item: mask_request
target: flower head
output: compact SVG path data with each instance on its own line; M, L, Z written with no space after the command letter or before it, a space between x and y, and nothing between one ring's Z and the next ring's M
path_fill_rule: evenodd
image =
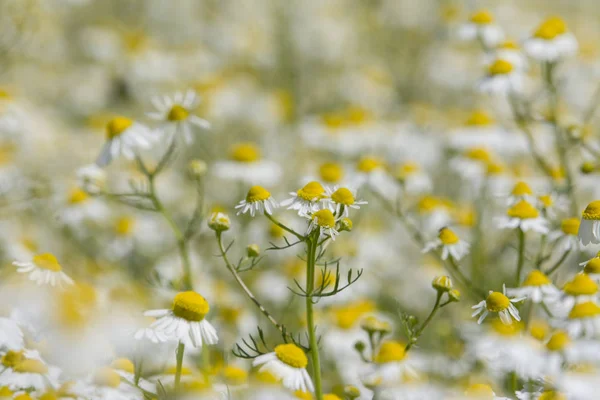
M277 203L271 196L270 192L261 186L254 186L249 189L245 199L241 201L235 208L239 210L237 215L249 212L252 217L257 213L265 213L271 215L274 209L278 207Z

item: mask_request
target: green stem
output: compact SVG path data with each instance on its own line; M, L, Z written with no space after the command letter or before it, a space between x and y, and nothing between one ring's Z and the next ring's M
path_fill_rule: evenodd
M438 290L436 300L434 305L430 313L427 318L411 339L411 341L406 345L405 350L406 352L409 351L412 346L416 343L418 339L421 335L424 330L431 321L440 307L440 302L443 292Z
M450 255L448 258L448 263L447 263L449 271L453 274L455 279L461 284L465 287L473 294L478 297L487 297L486 293L485 291L474 286L471 280L464 275L460 270L460 266L459 266L454 258Z
M525 331L528 331L530 324L533 319L535 315L535 309L536 303L532 302L531 302L527 312L525 323Z
M550 268L544 273L549 276L550 275L554 273L563 263L571 252L571 249L565 251L559 260Z
M306 315L310 349L310 353L312 361L313 374L313 378L315 386L315 394L317 400L323 400L319 351L315 328L313 307L312 292L314 289L316 254L318 237L319 232L317 229L309 238L307 242L307 260L306 289Z
M289 233L293 234L295 236L300 240L306 240L305 236L302 235L296 232L292 229L283 224L275 219L274 217L269 214L265 213L265 215L271 222Z
M540 247L537 255L536 258L534 267L537 269L541 269L541 265L543 257L543 255L547 239L547 234L543 234L541 237L540 243Z
M518 229L517 227L519 238L518 257L516 273L515 280L515 287L519 287L520 285L522 271L524 263L525 237L525 232L519 227Z
M178 392L179 390L182 369L183 359L185 347L184 343L180 341L177 348L176 357L176 362L175 387L175 392Z

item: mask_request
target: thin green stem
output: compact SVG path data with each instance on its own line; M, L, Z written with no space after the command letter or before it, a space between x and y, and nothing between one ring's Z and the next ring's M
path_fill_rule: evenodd
M314 289L316 256L317 246L319 231L317 230L308 238L307 245L307 254L306 291L306 315L310 349L310 353L312 361L313 374L313 378L315 386L315 394L317 400L323 400L320 359L314 320L313 304L312 293Z
M450 255L449 255L447 264L448 268L453 275L456 280L465 287L472 293L478 297L486 297L486 292L483 290L475 286L470 279L465 276L460 270L460 266L459 266L454 258Z
M410 350L411 347L415 344L422 333L431 321L440 307L440 303L442 296L443 292L438 290L435 303L431 311L426 319L421 326L415 333L410 342L406 345L405 350L406 352Z
M549 276L550 275L554 273L563 263L566 259L570 253L572 249L567 249L563 254L559 260L551 267L544 273Z
M175 387L175 392L178 392L181 378L183 359L185 347L184 343L180 341L177 348L176 357L176 362Z
M524 263L525 253L524 255L525 247L525 233L520 227L517 228L519 239L518 252L518 256L517 267L515 277L515 288L520 286L522 271Z
M307 238L306 237L297 232L278 221L271 215L267 213L265 213L265 215L271 222L289 233L293 234L295 236L300 240L304 240Z

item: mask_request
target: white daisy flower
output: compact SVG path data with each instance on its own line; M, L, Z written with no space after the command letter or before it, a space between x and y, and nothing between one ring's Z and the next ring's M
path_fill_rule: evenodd
M447 259L449 255L455 260L459 260L469 253L470 244L460 239L451 229L445 227L439 230L438 239L427 243L422 250L423 254L435 249L442 248L442 254L441 256L443 260Z
M539 216L539 211L531 204L525 200L521 200L507 210L507 214L508 215L496 218L496 223L499 229L513 229L518 228L525 232L529 231L533 231L544 234L549 232L547 224L549 224L547 220Z
M542 272L538 270L533 270L528 275L519 288L511 288L507 289L507 293L509 296L513 296L521 298L528 298L534 303L540 303L549 297L552 298L556 296L561 291L553 285L551 280Z
M265 213L271 215L274 209L278 207L277 202L272 198L271 193L261 186L252 186L249 190L245 199L239 202L239 204L234 208L239 209L237 215L244 214L249 212L252 217L254 217L256 213Z
M150 148L155 138L154 133L146 126L125 117L116 117L107 124L106 131L106 142L96 162L98 166L103 167L107 165L113 160L120 156L130 159L134 158L137 151Z
M319 182L311 181L302 188L295 192L289 192L292 197L281 202L281 205L290 209L297 210L299 216L306 216L311 214L314 212L319 211L319 204L323 199L327 198L327 194L326 190Z
M92 400L142 400L145 398L143 392L132 384L127 382L115 369L107 367L102 367L97 370L88 378L84 381L76 382L69 387L69 394L73 395L78 398L80 397Z
M578 49L578 43L575 37L568 29L565 22L560 17L551 17L540 24L532 36L524 44L525 51L533 58L540 61L549 62L555 62L561 59L575 55Z
M570 309L577 303L586 302L588 301L597 302L599 286L591 277L584 273L580 273L575 275L572 279L564 284L562 290L556 293L554 297L548 297L547 301L555 307L557 312L561 312L561 314Z
M485 319L490 312L494 312L498 314L502 322L507 325L512 324L512 320L521 321L517 308L512 304L524 300L524 298L517 298L509 299L506 295L506 288L503 284L503 293L490 291L487 298L471 308L475 310L471 317L480 316L477 322L479 325Z
M486 10L479 10L471 15L468 23L463 24L459 29L458 34L461 39L466 40L479 40L483 42L486 47L494 47L504 38L504 34L501 28L494 23L494 18L492 14Z
M260 150L254 143L246 142L233 145L231 149L229 159L216 162L213 167L214 175L221 179L240 181L249 185L272 185L276 183L280 180L282 173L281 167L278 163L271 161L262 159Z
M457 172L460 176L471 184L476 188L479 188L487 172L487 166L493 159L492 155L486 148L478 147L470 147L454 158L450 162L450 167Z
M557 321L556 324L561 326L566 329L570 336L574 338L582 337L596 337L600 331L600 306L594 302L590 301L575 304L569 313L566 321Z
M368 202L363 200L357 200L354 193L349 189L344 187L339 188L335 187L333 189L327 188L326 190L329 198L327 202L328 206L337 217L349 217L349 208L356 209L360 209L361 204L362 205L368 204Z
M437 197L427 195L420 198L417 204L417 209L419 220L423 230L428 233L439 232L440 229L452 222L452 218L448 204L445 200Z
M579 250L584 246L580 242L578 236L580 221L578 218L568 218L561 221L561 230L551 231L547 238L552 242L553 242L562 247L562 251Z
M196 126L205 129L210 129L210 123L192 113L199 102L199 97L195 91L188 90L184 93L178 92L171 96L156 96L152 98L152 102L157 111L146 113L150 118L162 122L161 126L168 135L173 136L178 134L184 138L186 144L193 143L193 137L191 131L191 126Z
M515 68L510 61L502 59L495 59L487 68L487 74L480 82L478 86L479 90L485 93L494 94L506 94L512 92L518 92L522 90L524 77L521 71Z
M106 204L99 198L91 196L85 191L78 187L74 187L65 194L65 198L61 199L63 207L59 213L59 219L67 225L74 227L79 227L85 221L100 221L105 219L108 215L110 211Z
M307 231L307 236L316 229L319 229L320 233L320 237L328 236L334 241L336 236L340 233L336 228L336 219L333 213L330 209L323 209L318 211L313 212L310 216L305 216L310 219L310 222Z
M600 244L600 200L595 200L587 205L586 209L583 211L581 221L578 232L578 236L581 242L584 246L590 244Z
M12 319L8 318L4 318L0 317L0 348L12 350L18 350L24 348L24 336L23 332L19 326L17 322Z
M77 171L77 177L80 187L82 188L88 193L96 194L101 192L106 185L106 175L105 171L96 164L92 164L79 168Z
M194 347L200 348L204 343L211 345L218 343L218 338L215 328L204 318L209 311L209 303L199 294L192 291L178 293L174 298L172 309L151 310L144 313L145 316L158 318L149 328L149 330L140 330L135 335L135 339L141 339L145 337L160 342L164 342L168 340L187 342L189 340Z
M493 390L490 385L484 384L479 383L477 384L472 384L466 389L465 394L466 399L479 400L489 399L490 400L511 400L510 398L506 397L497 396Z
M583 272L586 274L595 281L598 282L600 281L600 257L597 256L583 263L584 267Z
M273 352L256 357L253 362L254 367L260 366L260 372L268 372L281 380L284 387L294 391L298 390L303 391L313 392L314 388L310 377L306 369L308 362L306 355L302 349L293 344L282 344L275 347Z
M527 59L525 55L521 50L519 46L515 41L509 40L505 40L499 44L494 50L493 58L489 59L490 62L497 58L504 59L510 62L517 68L520 70L525 70L528 64Z
M17 272L25 274L28 274L29 279L35 282L39 285L48 285L62 287L63 283L69 284L73 284L73 280L66 274L62 270L62 268L55 256L49 253L35 255L31 261L24 262L16 261L12 264L17 267Z
M365 381L380 381L383 383L391 383L401 381L407 378L416 378L417 374L415 370L406 359L407 355L405 344L392 340L387 340L382 343L374 357L374 363L366 373L363 379Z
M431 179L427 173L421 169L419 165L413 162L407 162L397 166L395 170L394 178L399 182L404 192L411 195L421 194L431 192L433 185Z
M5 368L0 376L0 387L5 386L12 390L20 390L24 388L33 388L37 390L55 389L58 385L58 377L61 372L59 368L49 366L42 360L37 351L32 351L28 350L22 351L14 351L10 350L1 357L1 365Z
M523 200L533 204L536 200L536 199L530 186L525 182L519 180L513 187L507 200L507 205L511 206Z

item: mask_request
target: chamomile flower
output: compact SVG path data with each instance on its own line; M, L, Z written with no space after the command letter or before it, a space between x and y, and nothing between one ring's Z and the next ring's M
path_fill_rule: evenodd
M524 298L510 298L506 296L506 289L503 285L503 293L491 291L489 291L487 298L471 308L475 310L472 315L472 317L480 315L478 321L479 325L487 316L490 312L497 313L504 324L508 325L512 324L512 320L521 321L517 308L512 304L524 300Z
M306 216L310 221L307 231L307 235L314 231L318 229L320 232L320 237L328 236L334 241L336 236L340 233L336 228L336 218L333 213L330 209L324 209L313 212L310 216Z
M404 192L411 195L426 193L430 192L432 188L432 184L431 179L427 173L417 164L413 162L407 162L397 166L394 173L394 177L400 184Z
M458 33L461 39L466 40L480 40L488 47L493 47L499 43L504 38L504 34L501 28L495 24L493 15L488 10L478 10L470 16L469 21L461 26Z
M56 387L58 383L58 377L61 372L59 368L50 366L44 362L36 351L29 351L9 351L2 356L0 362L4 368L3 372L0 376L0 387L6 386L12 390L17 390L25 388L33 388L37 390L43 390Z
M314 391L313 383L306 369L308 362L306 355L300 347L290 343L291 344L283 344L276 346L273 352L261 355L255 358L253 362L253 366L260 367L260 372L268 372L282 381L283 385L290 390L294 391L296 390L312 392Z
M494 51L494 58L499 58L504 59L510 62L517 68L523 70L527 67L527 61L526 57L521 50L519 44L512 40L506 40L498 44Z
M386 340L380 346L377 352L374 356L374 364L371 370L367 372L364 379L367 381L380 381L383 383L391 383L404 380L406 378L415 378L417 373L409 361L406 360L407 354L405 350L406 345L394 340Z
M507 204L510 206L515 204L523 200L533 204L536 200L530 185L523 181L518 181L513 187L507 200Z
M594 302L590 301L574 304L567 317L567 320L558 322L558 324L562 324L572 338L583 337L593 337L600 333L600 306Z
M164 342L168 340L183 341L190 341L193 346L199 348L205 344L212 345L218 343L218 339L215 328L204 318L209 311L209 303L199 294L192 291L178 293L173 300L173 305L171 309L151 310L144 313L145 316L158 318L149 328L149 330L141 330L136 333L135 338L140 340L145 336L154 341L159 342Z
M552 231L548 236L549 240L553 242L562 247L563 251L569 251L573 249L581 249L582 247L578 237L578 233L580 224L580 220L577 218L569 218L561 220L561 226L560 230Z
M595 281L598 282L600 281L600 259L599 257L595 257L584 263L584 265L583 272L586 274Z
M223 179L243 182L249 185L272 185L278 182L282 174L281 167L275 162L263 159L260 149L255 143L249 142L241 142L233 145L230 150L228 159L216 162L214 165L213 170L216 177Z
M77 177L80 187L84 189L88 193L95 194L99 193L103 190L106 185L106 175L105 171L96 164L91 164L80 168L77 171Z
M506 216L496 218L496 222L499 229L511 229L518 228L525 232L528 231L532 231L544 234L548 232L547 220L541 217L539 211L530 203L525 200L521 200L507 210Z
M194 126L206 129L210 128L209 122L193 114L193 112L199 102L199 96L194 90L188 90L184 93L178 92L171 96L156 96L152 98L152 103L157 111L146 113L149 117L162 123L161 126L168 135L173 136L175 135L182 136L186 144L191 144L193 140L191 129Z
M545 390L541 389L534 392L521 391L517 391L516 394L518 400L567 400L567 396L559 391L551 390Z
M360 209L360 206L369 203L367 201L356 199L355 194L349 189L345 187L338 188L334 187L333 189L327 188L326 190L328 198L328 205L332 212L338 217L349 217L349 209Z
M109 213L109 208L101 199L91 196L81 188L75 187L65 193L64 203L61 211L59 217L65 224L76 228L81 226L84 221L100 221L106 218Z
M265 213L271 215L274 209L278 207L277 203L271 196L270 192L261 186L252 186L249 190L244 200L240 201L238 205L234 208L239 209L237 215L249 212L252 217L254 217L256 213Z
M530 38L525 41L524 48L528 55L539 61L554 62L567 57L573 56L578 51L578 44L574 35L568 31L567 24L559 17L550 17L540 24L536 30Z
M585 210L583 211L581 221L578 232L578 236L581 242L584 246L590 244L600 244L600 200L596 200L588 204Z
M444 261L450 256L455 260L459 260L469 253L470 244L462 240L448 227L444 227L439 230L438 239L427 243L422 250L422 253L426 253L430 251L441 247L442 251L441 256Z
M63 284L73 284L73 280L68 275L63 272L62 267L54 255L49 253L45 253L34 256L32 260L27 262L17 261L13 262L13 265L17 267L17 272L29 275L29 279L35 282L39 285L46 285L62 287Z
M538 270L532 270L527 276L519 288L511 288L507 289L507 293L509 296L513 296L530 299L534 303L538 303L542 302L549 297L554 298L560 291L553 285L551 280L542 272Z
M486 75L479 84L479 89L483 92L491 94L506 94L512 92L517 92L521 90L523 85L523 77L522 72L515 68L513 64L509 61L504 59L500 58L496 59L488 65Z
M552 303L559 310L569 310L577 303L591 301L596 302L599 288L597 283L588 275L584 273L580 273L575 275L572 279L563 285L562 292L558 292L554 298L548 298L548 302Z
M153 132L147 127L140 123L125 117L116 117L109 122L106 127L106 142L96 162L98 166L103 167L107 165L113 160L120 156L122 156L128 159L133 159L138 151L150 148L155 138Z
M144 393L134 385L128 384L119 373L112 368L106 367L102 367L97 370L89 377L84 381L74 383L69 390L78 397L86 398L92 400L140 400L144 399Z
M497 396L490 385L486 384L479 383L470 385L465 391L465 395L466 399L477 400L510 400L510 398L506 397Z
M281 202L281 205L290 209L297 210L299 216L307 216L319 210L319 204L323 199L327 198L327 191L319 182L311 181L296 192L289 192L292 197Z

